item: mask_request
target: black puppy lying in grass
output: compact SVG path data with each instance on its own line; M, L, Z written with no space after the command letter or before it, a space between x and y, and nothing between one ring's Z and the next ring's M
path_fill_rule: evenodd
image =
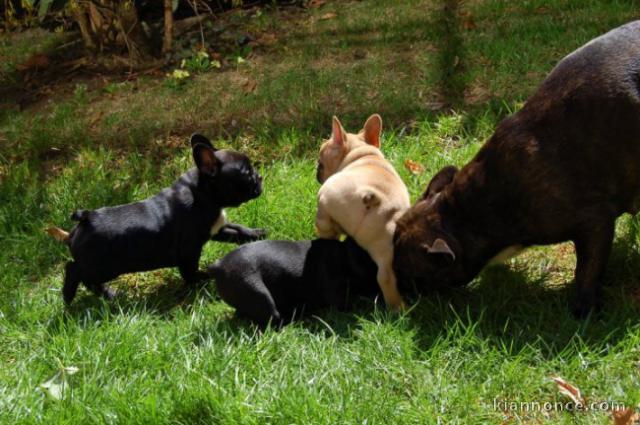
M238 315L249 319L260 326L265 326L270 323L277 326L322 308L331 307L343 310L350 306L353 300L359 296L375 297L380 293L376 278L377 267L368 254L348 237L345 241L318 239L311 241L262 241L243 245L208 267L209 274L215 279L218 292L221 298L236 309Z
M237 206L259 196L262 191L262 178L252 167L248 157L240 153L228 150L216 150L204 136L194 134L191 138L191 145L196 166L184 174L172 185L149 199L124 205L90 210L79 210L72 215L72 219L78 221L76 227L68 233L56 227L48 230L51 235L69 245L74 260L67 263L62 299L68 304L73 300L80 282L96 294L111 299L115 294L105 283L122 274L177 266L183 278L189 285L199 280L205 275L197 270L203 245L210 239L220 241L241 243L256 240L264 236L265 232L259 229L249 229L236 224L226 223L223 208Z

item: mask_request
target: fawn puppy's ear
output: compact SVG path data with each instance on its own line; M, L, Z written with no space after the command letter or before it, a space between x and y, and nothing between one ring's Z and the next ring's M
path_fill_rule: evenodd
M191 135L190 139L190 143L192 148L197 144L201 144L207 146L213 150L215 151L216 150L208 139L204 136L198 133L195 133Z
M431 255L436 255L441 256L451 263L455 262L456 255L447 243L447 242L440 238L434 240L432 245L425 243L421 246Z
M380 148L380 139L382 128L382 119L380 115L374 114L369 117L365 123L363 128L364 132L364 138L366 143L370 145Z
M215 176L219 170L220 162L215 156L214 149L209 145L198 143L196 143L192 149L194 161L197 167L200 172L209 176Z
M346 133L343 127L338 118L334 115L332 122L332 141L334 145L340 146L344 146L346 142Z

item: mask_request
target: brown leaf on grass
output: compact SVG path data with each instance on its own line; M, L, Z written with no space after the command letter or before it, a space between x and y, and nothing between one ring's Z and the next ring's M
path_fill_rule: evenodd
M252 93L256 90L257 86L257 81L252 79L248 79L243 85L243 89L245 93L250 94L248 93Z
M411 173L415 175L419 175L423 173L424 171L424 167L420 164L412 160L408 159L404 160L404 165Z
M326 0L309 0L307 3L306 7L309 8L318 8L325 4L326 2Z
M337 17L337 14L333 12L329 12L320 16L319 20L326 20L333 19Z
M472 14L468 11L464 11L459 12L459 15L461 19L463 28L467 30L471 30L476 28L476 24Z
M612 417L614 425L632 425L637 424L640 419L640 414L637 413L634 408L625 408L627 409L613 410L612 413Z
M97 112L93 114L93 116L90 121L89 126L90 128L94 128L100 121L102 118L104 114L104 112L102 111L97 111Z
M571 399L572 402L576 405L580 405L585 406L586 402L578 388L570 384L560 377L552 377L551 379L557 384L559 392L564 395Z
M18 71L25 72L33 70L37 71L38 70L47 68L50 64L50 60L48 56L43 54L32 54L26 61L22 63L17 65L16 68Z
M185 146L187 142L185 141L185 137L181 137L176 135L172 135L168 136L165 143L167 147L174 148L181 148Z
M261 35L255 40L256 43L260 45L269 46L273 45L277 42L277 38L275 34L271 33L265 33Z
M471 16L463 21L463 25L464 29L468 30L472 30L476 28L477 26L474 20Z

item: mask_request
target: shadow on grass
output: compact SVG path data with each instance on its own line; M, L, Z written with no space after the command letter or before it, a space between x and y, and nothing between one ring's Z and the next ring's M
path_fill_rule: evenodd
M442 8L437 14L435 21L435 25L440 36L438 40L438 71L439 87L445 103L449 107L455 107L464 103L464 94L466 83L464 59L464 49L462 36L461 34L462 24L460 20L460 0L441 0Z
M408 314L401 318L386 312L380 299L359 298L349 311L323 310L308 314L292 326L300 326L312 334L351 338L364 321L373 323L401 320L414 330L417 347L427 352L441 339L456 338L468 333L490 345L514 355L533 346L546 360L567 354L567 350L579 350L582 346L597 351L603 347L615 345L626 337L630 329L637 328L640 299L640 290L635 287L640 277L640 253L637 249L637 222L632 220L628 230L616 240L605 276L603 311L583 321L572 317L570 306L574 295L574 284L570 281L556 286L548 285L549 277L544 271L532 279L530 267L523 264L512 267L501 265L488 268L468 287L422 293ZM187 287L177 276L135 296L129 296L126 292L136 292L135 288L122 291L116 302L110 303L92 295L81 296L64 312L64 322L99 321L114 315L130 315L149 314L170 322L178 312L189 312L196 304L217 299L214 280L197 287ZM217 316L217 325L232 335L260 332L258 328L242 318L233 314L228 318Z
M594 350L604 346L614 345L625 337L631 328L638 328L638 302L628 295L635 290L629 283L637 282L637 277L640 273L640 255L634 247L634 235L631 233L616 241L604 280L603 303L602 311L584 320L575 319L570 312L575 290L573 280L558 286L546 286L544 273L533 281L525 269L516 269L501 265L490 267L469 287L441 291L423 295L409 318L410 322L417 330L420 348L428 350L437 339L448 337L447 332L461 326L464 330L484 339L491 344L515 354L532 346L537 347L545 358L552 358L560 355L566 350L582 344Z

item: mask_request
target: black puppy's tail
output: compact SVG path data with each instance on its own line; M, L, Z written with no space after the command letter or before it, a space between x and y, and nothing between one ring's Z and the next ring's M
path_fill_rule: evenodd
M87 221L89 217L90 211L88 210L77 210L71 215L71 219L75 221L82 222Z
M68 245L69 245L70 241L70 233L58 227L51 227L46 229L46 231L50 236L59 241L63 242Z

